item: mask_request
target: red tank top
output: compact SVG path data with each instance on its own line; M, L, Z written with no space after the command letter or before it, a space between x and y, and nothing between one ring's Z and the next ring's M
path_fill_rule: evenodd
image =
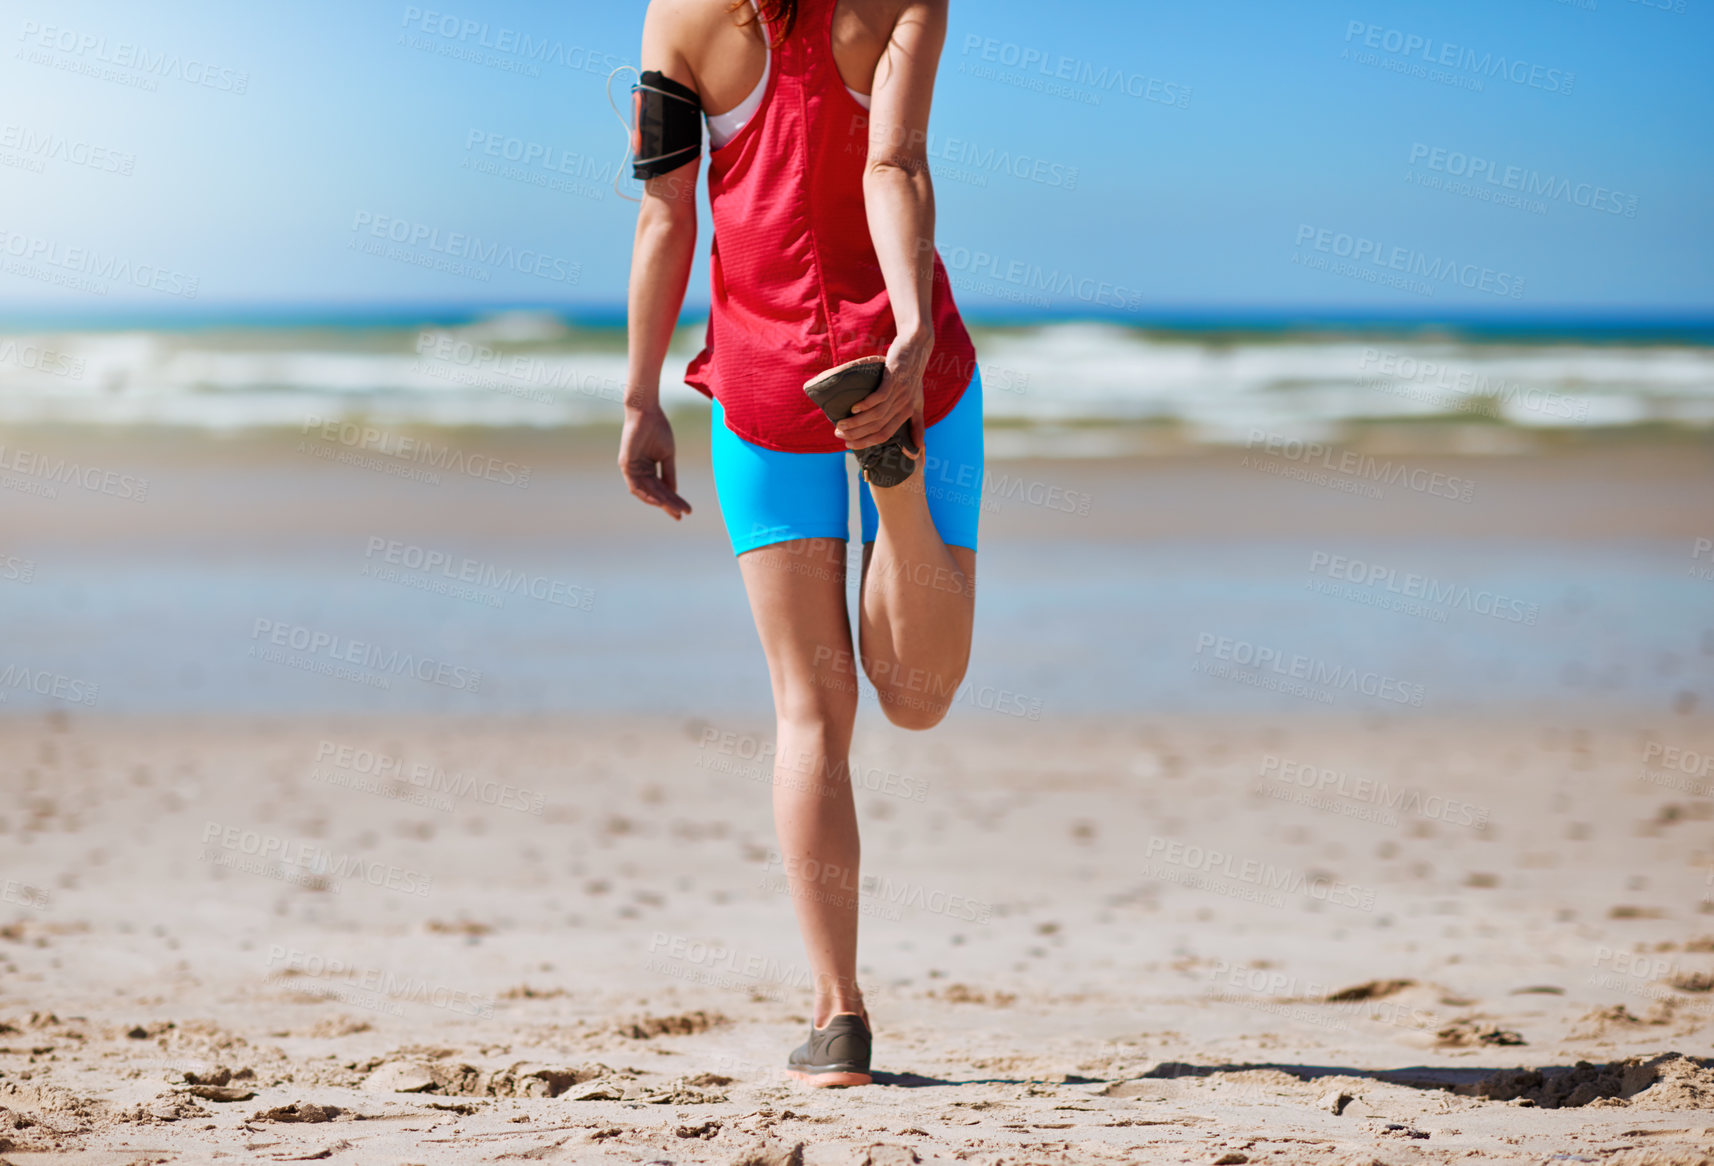
M720 400L729 430L754 444L785 452L839 452L845 449L828 420L803 392L803 383L826 369L864 355L884 354L896 335L890 302L869 232L862 181L867 157L868 114L843 85L830 49L835 0L801 0L793 32L773 52L767 87L758 110L731 141L710 153L708 185L714 231L711 261L711 309L705 345L687 368L685 382ZM925 426L952 411L975 372L975 351L954 302L944 265L935 253L930 314L936 340L924 382Z

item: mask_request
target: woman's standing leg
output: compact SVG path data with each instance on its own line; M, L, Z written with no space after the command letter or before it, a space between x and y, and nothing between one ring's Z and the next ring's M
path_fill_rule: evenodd
M813 538L778 543L739 555L738 562L770 672L777 724L773 801L779 846L815 986L813 1023L820 1026L838 1012L866 1015L856 978L860 852L858 826L849 778L848 757L858 698L846 597L846 545L842 540Z

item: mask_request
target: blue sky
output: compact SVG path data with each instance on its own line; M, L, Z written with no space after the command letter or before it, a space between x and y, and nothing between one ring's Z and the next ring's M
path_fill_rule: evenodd
M1017 306L1099 314L1274 312L1706 314L1714 310L1714 69L1714 0L1560 0L1158 3L957 0L931 129L942 247L968 315ZM539 304L601 307L622 300L635 207L610 188L625 142L603 91L611 65L634 63L643 4L264 2L24 2L4 18L5 69L0 71L0 312L214 311L230 305ZM456 235L500 244L513 259L444 270ZM517 176L498 172L508 151L533 155ZM692 277L690 301L706 303L706 258ZM376 230L418 235L391 252ZM545 61L519 50L520 37L549 46Z

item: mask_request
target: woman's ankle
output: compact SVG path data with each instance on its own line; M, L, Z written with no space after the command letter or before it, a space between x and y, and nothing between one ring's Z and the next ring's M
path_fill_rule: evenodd
M860 993L855 995L844 995L817 999L814 1007L812 1023L815 1028L824 1028L834 1016L841 1014L852 1014L861 1017L867 1026L869 1016Z

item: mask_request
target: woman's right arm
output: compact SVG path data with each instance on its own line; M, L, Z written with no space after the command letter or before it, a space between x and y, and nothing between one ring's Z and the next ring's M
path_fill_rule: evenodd
M619 466L633 496L660 508L676 520L691 512L691 507L676 491L675 449L671 427L659 403L661 369L678 319L693 260L697 233L695 195L701 155L676 170L646 181L636 229L628 294L627 331L627 370ZM646 69L657 69L668 77L694 88L696 82L677 40L685 21L675 18L678 4L653 0L645 17L641 59Z
M948 19L948 0L905 0L874 75L863 186L869 229L890 301L896 334L888 349L883 383L835 428L852 450L883 442L907 420L913 424L908 446L921 454L923 435L923 379L934 345L932 306L935 207L926 146L934 86Z

